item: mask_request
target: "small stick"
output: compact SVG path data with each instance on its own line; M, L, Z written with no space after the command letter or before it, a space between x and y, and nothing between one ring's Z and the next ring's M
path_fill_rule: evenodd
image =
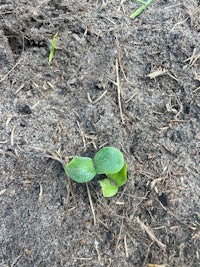
M145 225L139 218L140 217L137 217L137 221L140 226L142 230L146 232L151 240L154 242L156 242L156 243L160 248L160 249L164 250L166 249L166 245L164 244L160 241L159 241L153 232L153 231L150 227Z
M55 160L59 162L63 165L63 167L65 166L65 162L62 158L62 157L59 152L55 151L51 151L50 149L46 149L39 147L33 146L29 146L29 147L39 151L45 152L45 156L48 158L54 159Z
M0 144L5 144L9 141L7 140L3 141L0 141Z
M124 239L125 253L126 257L129 257L129 254L127 244L127 237L125 233Z
M120 113L121 118L122 122L122 124L124 124L124 120L122 111L121 98L121 90L120 86L119 73L119 67L118 60L116 57L116 80L118 81L116 81L118 96L118 102Z
M135 92L130 98L125 101L125 103L127 103L131 101L137 94L137 92Z
M11 69L7 74L3 76L3 77L0 81L0 83L4 81L11 72L21 63L22 59L19 59L19 60Z
M117 251L119 242L121 238L121 236L123 225L123 217L122 220L119 233L118 237L115 248L115 253Z
M43 188L41 182L39 183L40 187L39 198L38 199L40 203L42 200L43 192Z
M25 85L25 83L22 83L18 89L16 90L14 94L16 95L20 92L19 91L23 89Z
M11 146L14 146L14 136L15 130L17 126L15 125L12 130L11 133Z
M11 265L11 267L13 267L21 257L23 255L18 255L20 256L16 257Z
M98 258L98 262L101 262L101 257L98 247L98 242L95 238L95 247L97 254Z
M4 194L4 193L8 190L4 189L0 191L0 196Z
M196 91L200 90L200 86L194 90L193 93L198 92Z
M85 257L81 257L79 258L75 257L72 259L76 260L80 260L81 261L82 260L89 261L93 259L92 257L84 258Z
M160 69L156 70L152 72L147 75L148 78L153 79L160 76L167 74L167 70L165 69Z
M96 100L92 101L91 97L90 96L89 91L87 94L88 101L92 104L95 104L99 101L106 95L107 91L106 89L103 94L99 96Z
M79 127L80 135L81 135L84 147L85 152L87 148L86 147L86 142L83 130L82 130L79 122L77 120L78 129Z
M13 115L8 115L5 125L6 125L7 128L8 126L8 125L13 118Z
M81 123L77 122L78 127L80 132L80 134L82 138L85 151L87 150L87 145L92 144L93 144L94 148L97 149L95 141L95 140L98 138L94 136L89 134L85 134L81 128L80 124ZM92 141L88 143L86 143L86 139L91 139Z
M88 184L86 183L87 192L89 200L92 213L94 222L94 225L96 225L96 218L93 204L90 192Z

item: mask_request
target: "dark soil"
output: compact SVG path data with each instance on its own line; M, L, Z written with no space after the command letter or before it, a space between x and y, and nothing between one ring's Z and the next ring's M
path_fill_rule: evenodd
M0 267L48 267L89 266L178 267L200 267L200 177L199 161L200 129L200 2L196 0L156 0L139 16L133 20L128 17L139 5L130 0L84 0L80 1L56 0L0 0L0 212ZM110 199L103 198L97 179L91 182L87 185L74 183L65 175L62 165L54 158L57 154L67 160L74 155L91 156L100 148L106 145L117 147L123 152L128 164L129 181L116 196ZM56 43L55 54L51 66L47 65L52 36L58 32L59 36ZM93 204L94 214L92 212L89 193Z

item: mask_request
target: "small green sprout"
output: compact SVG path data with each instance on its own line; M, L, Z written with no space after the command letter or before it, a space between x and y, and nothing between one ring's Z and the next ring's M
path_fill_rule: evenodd
M52 39L50 51L49 56L49 62L48 60L49 66L51 64L54 54L56 40L58 36L58 33L56 33L53 37Z
M145 1L141 0L134 0L137 2L141 4L142 4L139 8L130 15L130 18L134 19L135 18L143 12L148 6L149 5L155 0L149 0Z
M107 178L105 178L100 181L100 185L102 189L103 195L105 197L111 197L115 195L118 191L119 187L125 184L127 180L127 165L125 161L124 162L124 157L121 151L113 147L104 147L97 152L93 159L86 157L79 157L75 156L68 164L64 166L65 171L68 176L73 180L79 183L85 183L93 179L96 174L105 174Z

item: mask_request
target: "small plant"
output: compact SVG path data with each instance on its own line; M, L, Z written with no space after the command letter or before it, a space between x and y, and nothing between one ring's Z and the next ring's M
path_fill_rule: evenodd
M94 178L96 174L105 174L107 178L100 180L100 185L102 189L103 195L105 197L111 197L115 195L118 191L119 187L125 184L127 180L127 165L124 159L122 152L117 149L113 147L104 147L98 151L95 155L93 159L88 157L80 157L76 156L66 165L64 167L66 174L71 177L71 179L79 183L85 183L90 181Z
M155 0L149 0L145 1L141 0L134 0L137 2L141 4L141 6L135 11L130 15L130 18L134 19L136 17L142 13L148 6L149 5Z
M56 40L58 36L58 33L56 33L53 37L51 42L51 46L49 56L49 62L48 60L49 66L51 64L54 54Z

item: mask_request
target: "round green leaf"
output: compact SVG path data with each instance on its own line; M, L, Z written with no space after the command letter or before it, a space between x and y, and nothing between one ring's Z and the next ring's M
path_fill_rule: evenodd
M65 170L66 174L70 176L72 180L73 180L80 183L85 183L93 179L96 174L96 171L94 167L92 159L88 157L74 157L71 161L70 163L65 166Z
M112 183L110 179L106 178L102 180L101 179L100 183L102 190L104 198L105 197L111 197L115 195L118 191L118 187L114 184Z
M106 174L108 178L112 179L112 182L113 180L118 187L119 187L123 185L127 182L127 166L126 162L124 162L124 166L123 167L119 172L110 174Z
M95 168L98 174L113 173L115 173L119 171L123 168L124 164L124 158L122 153L117 149L113 147L104 147L97 152L94 158L94 162Z

